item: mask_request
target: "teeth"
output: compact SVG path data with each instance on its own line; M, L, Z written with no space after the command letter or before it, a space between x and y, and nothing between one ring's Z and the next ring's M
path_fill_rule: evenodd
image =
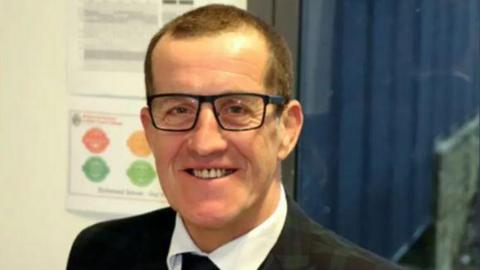
M226 169L212 168L210 169L200 169L202 170L194 169L193 171L193 175L200 178L208 179L219 178L224 176L227 175L228 171Z

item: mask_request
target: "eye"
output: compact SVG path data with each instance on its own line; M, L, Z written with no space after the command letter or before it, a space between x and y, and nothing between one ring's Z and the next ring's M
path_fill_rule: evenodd
M217 104L220 109L220 114L225 115L240 115L245 114L249 112L249 108L247 103L243 99L233 96L235 97L227 97L218 101L218 104Z
M234 114L243 114L247 112L247 109L242 105L231 105L227 107L225 113Z
M182 115L194 113L194 112L191 108L184 106L177 106L170 108L167 113L167 114L172 115Z

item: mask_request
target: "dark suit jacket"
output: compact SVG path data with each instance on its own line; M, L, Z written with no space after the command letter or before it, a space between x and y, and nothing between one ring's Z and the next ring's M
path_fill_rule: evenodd
M175 222L175 213L170 207L134 217L100 223L87 228L78 235L73 244L68 261L67 270L93 270L100 269L104 270L115 269L167 270L166 259ZM310 220L292 200L288 199L288 209L286 222L278 240L260 268L264 270L298 270L302 269L335 270L395 270L400 268L377 256L350 243Z

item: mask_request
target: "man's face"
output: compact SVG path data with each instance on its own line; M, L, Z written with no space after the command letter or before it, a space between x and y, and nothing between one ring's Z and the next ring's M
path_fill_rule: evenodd
M147 138L155 157L158 176L163 190L171 206L179 212L188 228L219 229L228 229L235 233L243 233L259 224L273 212L279 199L280 176L279 167L280 160L284 159L293 147L298 136L299 124L296 131L288 131L283 120L285 112L280 119L275 115L275 105L268 105L264 125L258 129L238 132L222 130L217 123L210 104L205 103L201 105L199 118L193 131L171 132L158 130L153 127L147 108L142 109L141 115ZM152 58L153 82L155 94L166 93L184 93L196 95L213 95L231 92L238 92L268 94L263 84L268 60L268 51L264 39L254 31L238 31L207 37L183 39L174 39L165 35L155 47ZM212 179L206 179L193 175L192 170L226 169L230 174Z

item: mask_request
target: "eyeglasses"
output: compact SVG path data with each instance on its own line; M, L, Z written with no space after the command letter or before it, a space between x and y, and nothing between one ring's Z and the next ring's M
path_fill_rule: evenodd
M229 93L218 95L201 95L179 94L160 94L149 96L147 100L153 126L159 130L168 131L185 131L192 130L195 126L200 112L201 104L205 102L212 104L213 111L218 124L222 129L230 131L242 131L256 129L263 125L266 112L266 107L268 104L285 105L285 98L280 96L274 96L251 93Z

